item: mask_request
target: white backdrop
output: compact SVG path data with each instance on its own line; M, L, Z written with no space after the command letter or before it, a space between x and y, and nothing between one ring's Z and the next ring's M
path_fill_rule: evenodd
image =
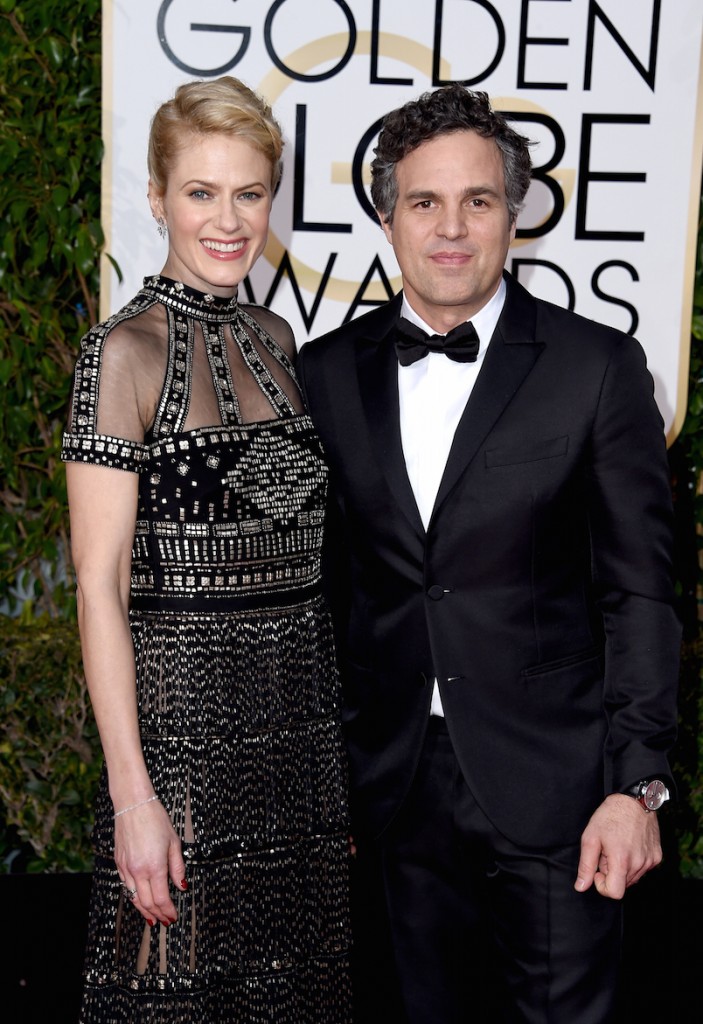
M685 415L693 279L703 143L702 0L138 0L104 0L104 136L103 211L108 251L121 269L122 284L107 258L102 266L102 316L124 305L140 287L143 276L159 271L166 257L147 204L146 144L151 115L182 81L233 74L268 97L286 134L284 181L274 204L269 244L239 296L270 305L291 322L300 344L385 300L401 286L392 251L370 212L367 174L381 116L389 110L444 81L455 80L488 92L495 105L516 119L516 127L538 143L533 150L535 176L507 266L533 293L636 335L645 347L670 440L677 434Z

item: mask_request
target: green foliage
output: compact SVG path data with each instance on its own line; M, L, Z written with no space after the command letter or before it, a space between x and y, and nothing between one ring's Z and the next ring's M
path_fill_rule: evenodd
M101 118L101 0L74 0L68 9L65 0L0 0L0 375L0 595L0 608L17 618L0 615L0 660L2 745L0 749L0 870L85 871L91 864L87 830L99 761L99 746L81 672L68 544L65 479L58 455L78 337L97 319L99 256L104 241L100 224Z
M688 412L678 441L687 471L687 484L694 523L692 532L695 539L690 559L699 561L693 575L693 597L699 608L684 643L679 703L680 731L676 772L680 790L680 806L675 810L679 845L681 873L686 877L703 878L703 193L700 207L693 308Z
M693 305L691 355L689 378L689 401L686 419L681 432L681 441L685 449L692 474L697 483L696 522L703 525L703 486L701 482L703 471L703 195L702 193L699 218L696 269L694 283L694 300ZM700 537L699 548L703 550L703 536Z
M703 631L699 630L698 639L684 643L682 661L679 703L679 735L676 750L675 772L679 798L671 809L673 824L678 840L680 874L684 877L703 879Z
M4 468L0 492L0 604L30 620L35 614L72 615L74 587L65 585L68 557L65 483L58 452L78 336L96 319L99 259L103 238L100 222L101 103L100 98L100 0L73 0L68 19L65 0L0 0L0 337L0 464Z
M12 826L0 847L5 861L0 870L12 868L13 855L18 855L25 871L87 871L91 868L90 811L102 764L99 740L90 707L82 671L80 647L74 624L57 619L36 619L28 626L6 616L0 618L0 671L5 682L0 702L0 792L6 824ZM21 846L13 848L10 839L17 837Z

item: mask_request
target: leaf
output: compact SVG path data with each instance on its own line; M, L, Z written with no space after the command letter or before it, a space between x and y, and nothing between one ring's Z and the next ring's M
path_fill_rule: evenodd
M104 254L112 266L116 273L120 284L123 283L124 279L120 266L111 254L106 252Z
M58 68L64 59L65 45L56 35L50 35L41 39L39 46L40 50L48 57L50 62L54 69Z
M52 201L57 210L61 210L65 205L69 197L68 189L62 185L53 189L52 196Z

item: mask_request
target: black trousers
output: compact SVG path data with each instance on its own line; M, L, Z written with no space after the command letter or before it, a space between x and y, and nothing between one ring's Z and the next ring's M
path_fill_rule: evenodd
M477 805L462 776L443 719L432 719L421 763L409 797L381 843L380 859L401 1008L384 1020L420 1024L461 1024L478 1020L477 1005L494 1007L486 1019L523 1024L605 1024L613 1018L621 935L621 904L600 896L594 889L578 894L573 888L579 856L579 846L542 850L520 849L498 833Z

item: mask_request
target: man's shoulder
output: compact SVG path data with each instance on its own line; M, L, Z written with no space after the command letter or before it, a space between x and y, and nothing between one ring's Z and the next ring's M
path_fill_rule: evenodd
M594 342L599 341L607 345L619 344L632 342L632 337L624 332L612 326L588 317L575 311L541 299L536 299L538 311L538 323L552 325L560 328L579 338L587 337Z

